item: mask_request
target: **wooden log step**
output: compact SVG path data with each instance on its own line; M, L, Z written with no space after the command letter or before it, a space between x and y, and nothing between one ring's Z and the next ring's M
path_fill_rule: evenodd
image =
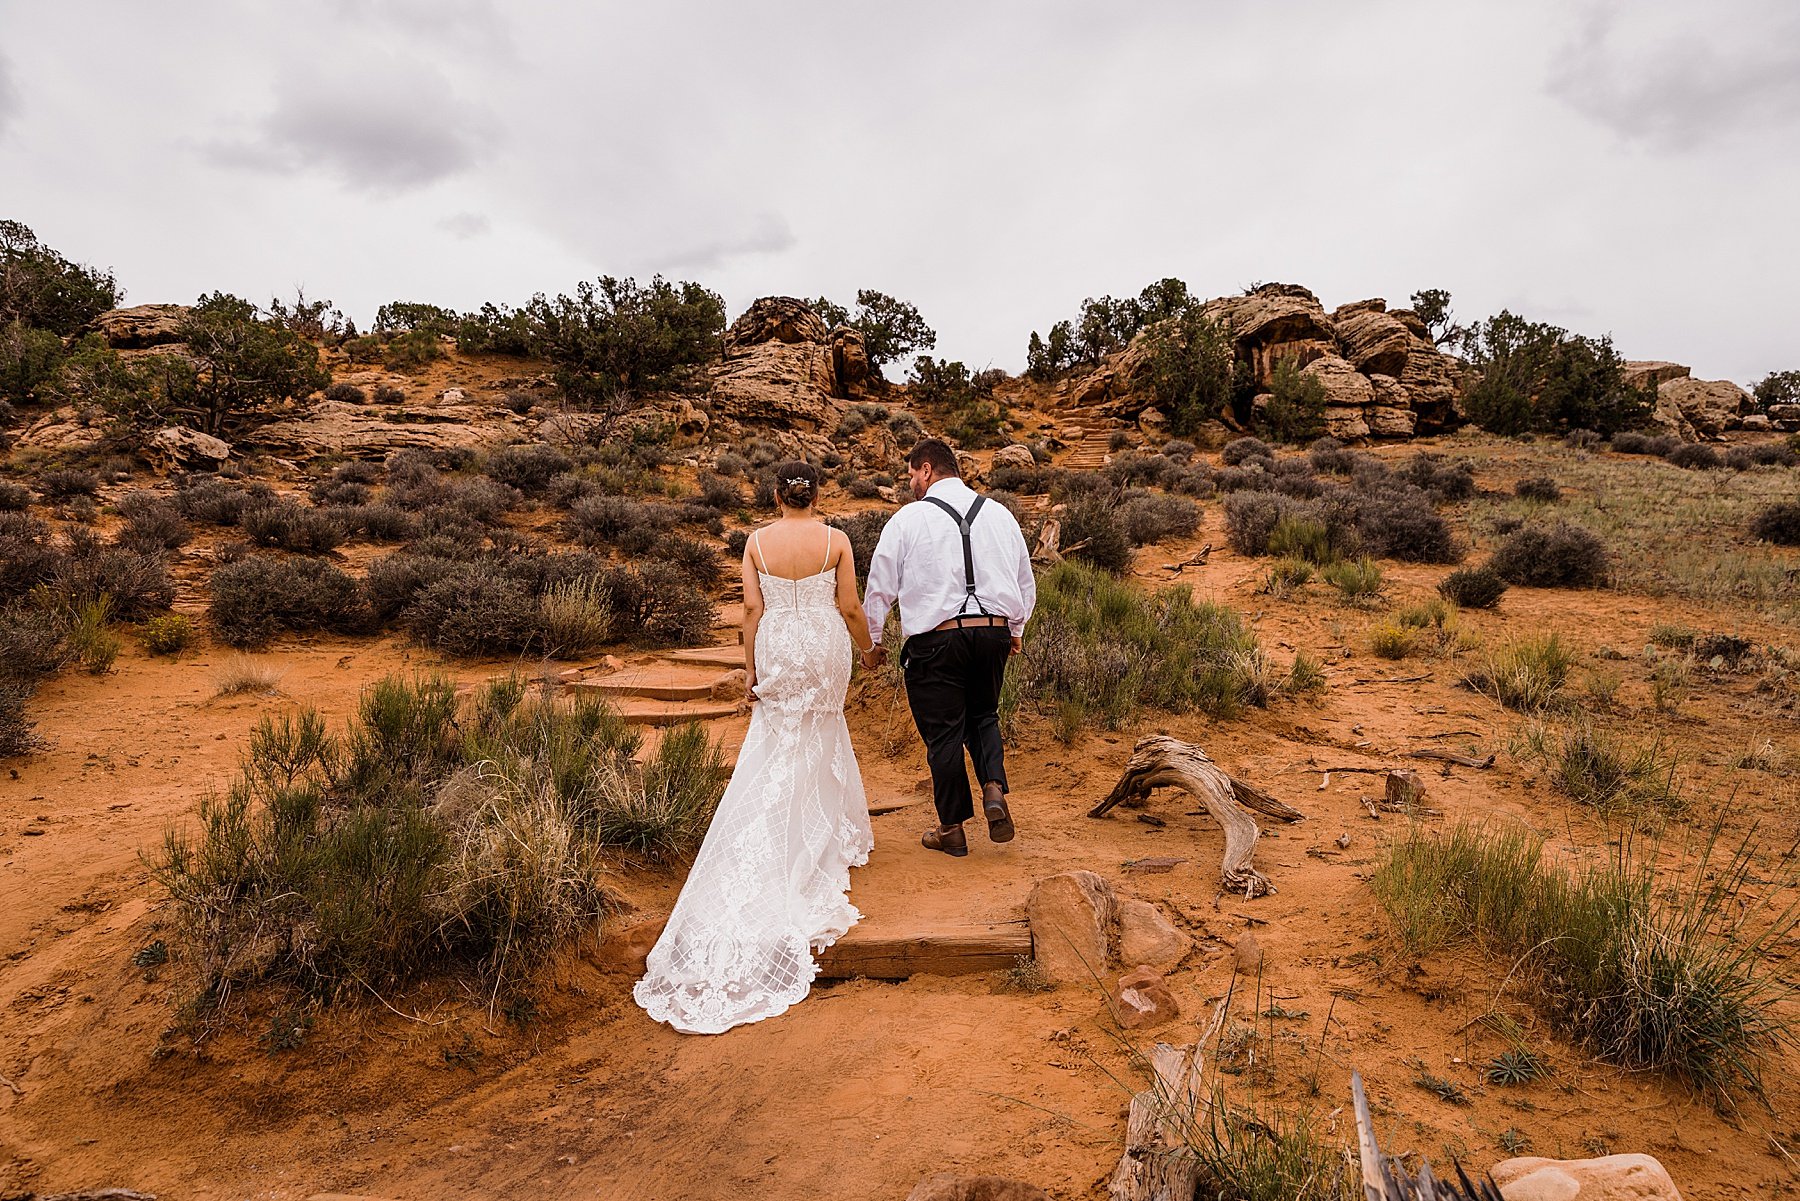
M691 721L710 721L736 716L739 711L738 703L694 704L690 703L628 700L617 707L626 723L660 728L684 724Z
M653 683L648 681L611 678L574 681L566 685L573 691L594 693L613 698L632 698L676 702L708 701L713 699L714 687L713 683Z
M956 975L984 973L1012 968L1018 958L1032 956L1032 938L1028 922L1020 921L899 933L859 925L818 957L821 978L834 979L860 977L891 980L905 979L915 975Z

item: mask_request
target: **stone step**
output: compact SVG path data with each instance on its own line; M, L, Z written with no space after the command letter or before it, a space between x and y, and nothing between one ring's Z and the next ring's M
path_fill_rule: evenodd
M740 706L735 702L702 703L675 701L660 701L632 698L627 699L617 706L620 715L630 724L659 728L683 724L694 721L705 722L738 716Z
M692 665L696 664L729 668L745 668L744 650L740 644L722 646L694 648L665 652L662 657L673 662Z
M566 685L571 691L601 695L611 698L633 698L663 701L709 701L714 699L714 685L710 683L686 684L609 679L572 681Z

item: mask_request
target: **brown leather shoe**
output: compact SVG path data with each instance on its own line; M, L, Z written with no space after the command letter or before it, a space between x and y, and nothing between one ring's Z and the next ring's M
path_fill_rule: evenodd
M921 837L921 844L928 849L942 852L955 857L963 857L969 854L966 835L960 825L946 832L936 827L926 830Z
M983 789L983 808L991 841L998 843L1012 841L1016 832L1005 797L1003 789L996 783L987 783Z

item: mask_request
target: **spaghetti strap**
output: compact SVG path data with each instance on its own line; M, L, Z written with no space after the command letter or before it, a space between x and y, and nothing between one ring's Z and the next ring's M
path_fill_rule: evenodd
M753 549L753 560L757 565L758 571L762 574L768 574L767 570L766 559L760 549L760 529L753 531L751 541Z
M822 574L828 569L832 545L832 527L826 524L825 528L827 536L826 542L825 553L819 575Z

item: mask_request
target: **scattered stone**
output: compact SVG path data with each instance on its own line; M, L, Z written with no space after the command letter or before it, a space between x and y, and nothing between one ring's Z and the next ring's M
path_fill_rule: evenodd
M1090 871L1073 871L1045 878L1035 885L1027 902L1027 913L1033 937L1033 955L1042 974L1053 983L1089 982L1106 970L1117 905L1113 891L1104 879Z
M1411 769L1398 769L1389 772L1386 778L1385 793L1386 802L1391 809L1408 810L1422 802L1426 794L1426 788L1419 773Z
M1013 1179L995 1176L979 1176L945 1172L933 1174L922 1179L907 1196L907 1201L1050 1201L1049 1195L1035 1186Z
M726 673L713 682L711 689L711 699L721 701L742 699L747 693L747 669L736 669Z
M1349 832L1343 832L1334 840L1336 846L1340 849L1346 849L1351 845L1352 838Z
M1029 469L1035 465L1035 460L1029 447L1019 443L1012 443L996 450L992 455L991 468L1007 467Z
M1234 949L1234 962L1239 973L1247 975L1255 973L1260 970L1264 961L1263 950L1253 933L1246 931L1238 940Z
M1141 966L1119 978L1112 997L1114 1011L1124 1029L1143 1029L1163 1024L1180 1016L1179 1006L1161 974L1153 967Z
M438 399L446 404L459 405L467 403L468 397L466 391L459 387L450 387L439 393Z
M1671 1177L1657 1159L1645 1153L1628 1153L1581 1160L1557 1160L1541 1157L1520 1157L1504 1160L1489 1171L1506 1201L1680 1201L1681 1196Z
M1123 964L1145 965L1164 971L1171 969L1183 960L1192 948L1192 939L1170 921L1159 906L1137 898L1121 897L1116 902L1118 945L1117 961Z

